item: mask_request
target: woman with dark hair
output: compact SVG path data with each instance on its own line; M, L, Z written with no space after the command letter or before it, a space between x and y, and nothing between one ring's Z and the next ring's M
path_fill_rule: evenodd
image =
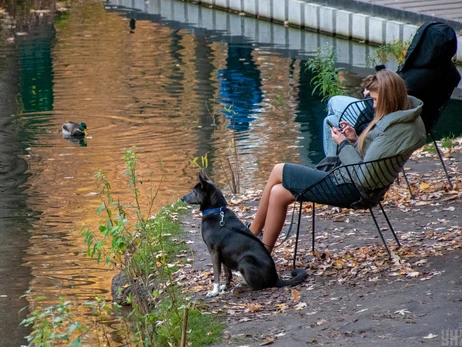
M341 124L344 128L331 128L331 134L333 141L339 145L338 158L342 165L352 164L399 155L403 156L406 161L411 156L412 152L425 144L425 128L420 115L422 107L422 101L407 95L406 86L402 78L395 72L388 70L382 70L373 75L366 77L363 82L363 87L368 90L374 103L375 115L368 127L358 137L353 127L345 122ZM256 236L264 230L262 241L266 248L271 252L284 224L288 207L304 189L326 177L328 173L318 169L290 163L275 164L262 195L255 218L249 228ZM314 202L329 204L329 196L320 197L303 196L303 200ZM350 194L346 195L349 203L353 203L361 199L358 192L357 196ZM334 181L325 183L335 185L341 189L338 182ZM342 185L355 184L343 181ZM392 169L400 171L402 167ZM346 191L352 190L345 186Z

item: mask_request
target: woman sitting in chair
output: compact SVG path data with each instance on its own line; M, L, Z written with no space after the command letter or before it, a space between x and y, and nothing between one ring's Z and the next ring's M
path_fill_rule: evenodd
M422 107L422 101L407 95L405 83L397 73L389 70L381 70L374 75L370 75L363 80L363 87L368 90L374 102L375 114L374 119L358 138L353 127L347 123L342 123L343 129L331 128L332 139L339 145L338 158L342 165L354 164L398 155L402 155L406 160L411 156L412 152L425 144L426 134L424 125L420 115ZM262 241L270 253L271 252L284 224L288 207L299 195L306 188L327 176L328 172L318 169L290 163L279 163L274 166L262 195L254 221L249 228L256 236L264 230ZM317 197L304 195L302 200L326 204L329 204L329 196ZM351 200L345 203L353 203L361 198L358 192L358 196L345 195ZM339 189L338 182L331 181L326 184L336 185ZM397 174L402 168L395 167ZM343 183L346 185L355 183Z

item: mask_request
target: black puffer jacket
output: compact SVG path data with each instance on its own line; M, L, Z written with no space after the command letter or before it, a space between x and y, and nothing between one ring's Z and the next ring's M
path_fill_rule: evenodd
M452 28L445 24L437 22L427 22L420 27L416 33L407 52L404 64L399 68L397 72L405 81L407 86L408 94L422 100L424 104L421 116L424 122L427 133L432 130L438 118L440 109L445 106L453 91L460 81L461 77L452 60L457 50L457 39L456 34Z

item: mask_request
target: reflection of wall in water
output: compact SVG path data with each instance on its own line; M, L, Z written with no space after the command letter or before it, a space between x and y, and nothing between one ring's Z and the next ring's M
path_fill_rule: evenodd
M226 60L226 68L218 70L218 77L220 101L226 108L221 112L225 115L229 122L228 128L238 131L243 131L248 130L251 122L255 119L253 115L258 112L262 98L260 73L253 59L252 54L253 49L250 44L242 44L228 43L228 54Z
M235 38L241 38L242 42L256 42L260 45L268 45L286 50L291 56L304 57L312 56L315 51L327 41L335 47L339 63L352 65L363 69L367 64L367 57L370 47L366 45L314 32L290 28L277 24L259 20L252 17L240 16L234 13L214 10L209 8L173 0L150 0L146 2L142 0L110 0L109 3L118 6L136 9L152 14L158 14L164 22L174 21L168 24L191 29L196 34L198 29L213 31L218 41L222 37L231 36Z

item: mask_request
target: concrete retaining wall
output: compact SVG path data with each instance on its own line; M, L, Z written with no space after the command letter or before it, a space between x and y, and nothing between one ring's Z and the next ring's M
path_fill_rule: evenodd
M297 0L200 0L195 3L211 6L218 9L232 11L262 19L283 23L287 25L334 35L344 38L380 45L397 41L405 41L412 38L419 26L412 24L405 23L348 11ZM458 43L459 49L456 55L456 60L462 63L462 37L458 35Z

